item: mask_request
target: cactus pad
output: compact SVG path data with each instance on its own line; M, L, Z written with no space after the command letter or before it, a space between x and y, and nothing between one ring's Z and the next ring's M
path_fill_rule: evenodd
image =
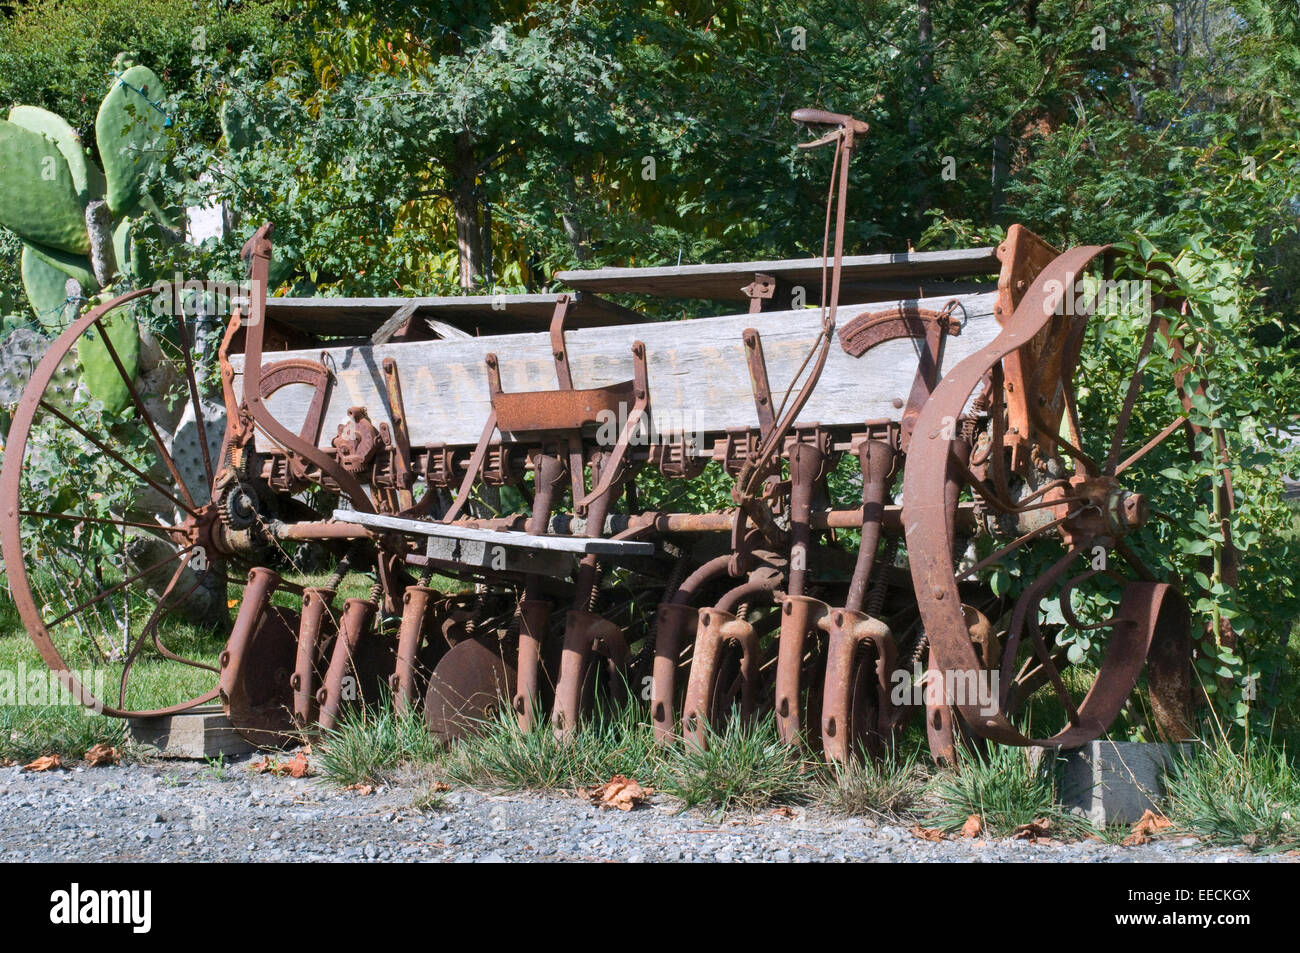
M11 123L40 134L53 141L66 161L79 201L83 208L92 200L102 198L105 184L103 174L87 154L80 136L73 127L58 115L36 106L16 105L11 109L8 118Z
M25 240L75 254L87 254L90 246L82 206L66 159L54 141L12 122L0 120L0 223Z
M72 275L41 257L32 245L25 245L21 257L21 275L29 303L40 325L51 331L62 327L67 323L63 313L66 303L66 281Z
M131 404L128 388L102 339L99 329L92 327L77 342L77 353L82 369L82 380L91 396L102 401L106 410L114 414L119 413ZM134 315L129 307L116 309L105 316L101 323L107 331L114 350L127 373L134 381L138 368L140 340Z
M168 146L166 118L154 104L163 97L162 83L153 71L143 66L133 66L120 75L103 101L96 119L96 135L107 184L106 199L114 215L132 214L137 210L143 193L165 160Z

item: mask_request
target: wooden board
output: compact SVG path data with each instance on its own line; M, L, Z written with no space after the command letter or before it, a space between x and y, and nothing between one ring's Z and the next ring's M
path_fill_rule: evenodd
M567 536L538 535L515 531L489 530L445 524L430 520L420 520L337 508L332 515L336 521L357 523L367 527L425 536L476 542L492 546L513 547L583 555L587 554L637 556L653 556L656 546L650 542Z
M809 301L815 301L821 287L823 260L819 258L634 268L607 268L585 271L563 271L555 275L556 280L572 288L602 293L632 293L671 297L723 300L745 300L743 289L758 274L766 274L793 285L803 285ZM944 251L893 253L844 257L842 265L842 280L846 289L868 283L928 277L960 278L998 273L1000 266L994 247Z
M267 314L271 320L308 333L343 336L369 336L400 308L414 303L413 319L419 321L429 317L473 332L500 334L547 329L555 308L557 294L514 294L402 298L274 297L267 300ZM567 322L569 327L598 327L645 320L643 316L591 294L576 294Z
M633 378L632 342L640 339L646 346L652 424L658 433L684 432L719 433L729 428L759 425L741 339L745 328L756 328L761 336L773 397L778 404L814 344L821 323L819 310L807 309L571 331L566 336L575 388L595 388ZM496 353L505 392L556 391L555 366L547 333L524 334L276 353L274 359L324 360L334 374L319 444L327 448L350 407L365 406L375 424L389 419L381 367L385 357L397 360L413 446L476 444L491 408L485 357ZM920 342L906 338L885 342L857 359L847 354L834 340L820 381L800 417L800 423L859 424L868 420L899 419L914 379ZM1000 329L993 315L995 293L960 298L966 316L960 336L946 338L942 367L946 370L993 339ZM307 385L289 385L266 401L277 420L298 433L313 393ZM858 314L881 312L902 302L840 309L837 320L842 327ZM242 386L242 355L231 355L237 393ZM950 298L914 301L917 307L940 310Z

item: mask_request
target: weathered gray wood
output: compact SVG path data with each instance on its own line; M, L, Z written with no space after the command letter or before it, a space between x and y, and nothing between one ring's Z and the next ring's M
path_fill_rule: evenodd
M127 731L135 743L164 758L203 760L244 755L256 750L255 746L238 733L231 724L220 706L210 704L168 716L147 719L137 718L127 719Z
M805 286L810 301L820 292L823 262L821 258L800 259L654 267L606 268L584 271L563 271L555 275L556 280L572 288L603 293L635 293L674 297L720 300L744 300L743 289L758 273L766 274L791 284ZM935 277L957 278L998 273L1000 266L994 247L941 251L879 254L844 257L842 264L842 281L851 284L904 278Z
M655 553L655 544L647 542L566 536L535 535L521 532L479 529L452 525L426 520L418 520L382 514L366 513L345 509L336 509L333 515L334 520L356 523L371 528L401 532L410 534L477 542L492 546L499 546L578 554L649 556Z
M548 328L558 293L552 294L511 294L399 298L272 297L267 299L267 317L274 321L304 332L329 335L368 337L382 327L398 309L411 308L416 319L429 318L463 328L479 329L486 333L510 333ZM570 328L620 325L639 318L636 313L587 293L576 294L567 321Z
M778 404L816 341L820 325L819 310L806 309L571 331L566 337L575 388L592 388L633 379L632 343L640 339L646 346L652 423L656 433L718 433L733 427L758 427L742 340L743 330L753 327L760 332L772 393ZM491 352L498 355L503 389L509 392L553 391L558 383L548 334L527 334L327 349L324 357L334 374L319 445L327 447L350 407L365 406L374 422L389 421L381 366L384 359L393 356L399 368L412 446L476 444L492 406L484 358ZM909 339L888 340L856 359L845 352L834 340L822 376L800 417L799 423L855 424L870 420L899 419L915 378L920 342ZM960 336L946 338L942 365L945 370L991 341L1000 329L993 315L994 293L960 298L966 317ZM276 418L293 432L299 432L313 393L304 385L291 385L274 394L266 403ZM859 314L883 311L893 304L882 303L839 310L841 327ZM267 361L293 358L321 360L321 350L268 354ZM231 355L237 393L242 387L242 355ZM914 301L920 308L942 309L949 298Z
M429 536L426 543L425 555L432 559L466 568L477 568L491 571L541 575L562 579L572 577L578 558L576 554L498 546L478 541Z

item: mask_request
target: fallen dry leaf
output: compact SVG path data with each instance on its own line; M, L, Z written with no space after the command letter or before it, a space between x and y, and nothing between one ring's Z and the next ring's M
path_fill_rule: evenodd
M1124 846L1138 846L1150 842L1155 834L1172 826L1172 821L1164 816L1147 809L1131 829L1131 833L1120 842Z
M285 773L292 778L299 779L307 776L311 773L307 758L303 752L299 751L292 757L288 763L281 766L281 773Z
M353 784L344 788L345 791L353 791L363 796L367 796L373 793L375 789L373 785L365 784Z
M770 812L774 815L785 818L792 818L796 816L796 812L791 807L784 805L775 808Z
M62 766L60 756L56 754L40 757L23 767L23 771L34 772L43 772L55 769L60 769Z
M430 790L435 793L443 793L449 791L451 787L449 783L441 781L437 781L430 786Z
M944 835L942 830L935 828L927 828L917 825L910 828L910 833L914 836L920 839L932 842L939 842L944 840Z
M276 776L288 776L292 778L302 778L308 776L311 772L307 757L303 752L299 751L288 762L280 762L269 757L265 757L261 761L253 763L250 767L253 772L261 774L270 773Z
M967 819L961 830L961 836L964 838L972 838L978 835L982 829L982 823L980 815L976 814L970 814Z
M630 811L641 804L653 793L653 789L643 787L637 782L622 775L616 775L607 782L595 788L587 789L579 789L579 796L604 809L612 808L624 811Z
M84 753L84 759L90 767L99 766L114 765L120 762L120 750L114 747L99 742Z
M1012 834L1013 839L1035 842L1048 838L1051 830L1051 822L1046 819L1040 818L1016 827Z

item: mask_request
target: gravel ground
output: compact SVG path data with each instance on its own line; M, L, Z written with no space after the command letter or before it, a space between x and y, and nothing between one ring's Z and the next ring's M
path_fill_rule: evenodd
M1233 851L1201 849L1192 839L1161 840L1139 847L1118 847L1090 841L1051 846L1008 840L923 842L904 827L840 817L813 809L720 819L697 811L683 812L665 797L631 812L601 811L574 797L453 791L441 795L441 805L423 811L413 806L422 789L416 782L379 789L370 794L342 791L312 777L299 780L251 772L247 759L218 770L190 762L165 762L27 773L16 767L0 768L0 861L435 861L452 862L563 861L631 862L768 861L922 861L1229 862L1270 859Z

